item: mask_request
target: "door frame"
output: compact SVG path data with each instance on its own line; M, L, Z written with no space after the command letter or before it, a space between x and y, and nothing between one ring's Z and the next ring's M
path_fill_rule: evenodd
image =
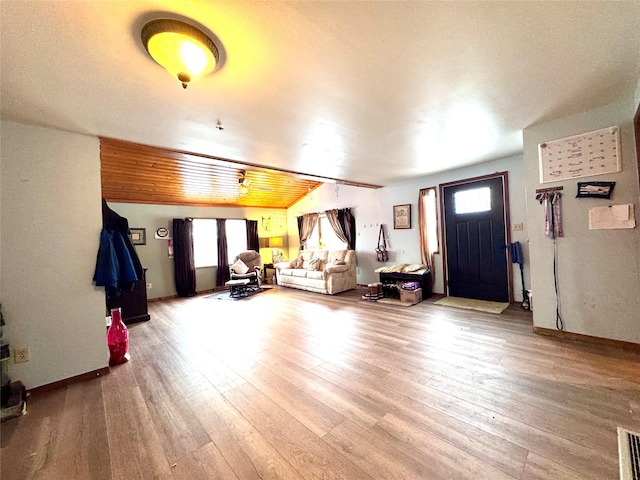
M638 184L640 188L640 104L639 102L637 109L634 119L634 128L636 148L636 153L638 169Z
M513 282L513 266L508 255L509 245L511 244L510 229L509 185L508 182L508 171L503 171L476 177L439 184L440 210L440 227L442 236L441 249L442 247L443 270L443 286L446 296L449 296L448 276L447 267L448 264L446 242L446 223L444 207L444 187L458 186L479 181L498 178L502 178L503 192L504 218L505 232L505 240L506 244L505 253L507 264L507 282L509 303L514 303Z

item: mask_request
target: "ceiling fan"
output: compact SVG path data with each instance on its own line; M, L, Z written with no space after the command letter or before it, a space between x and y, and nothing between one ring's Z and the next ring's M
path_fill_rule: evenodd
M252 181L251 179L247 178L247 174L246 170L240 170L239 175L238 182L238 186L240 195L247 195L250 191L249 187ZM252 187L252 189L266 191L274 191L270 188L256 186Z
M245 195L249 193L249 186L251 182L251 179L246 178L246 171L241 169L240 174L240 175L238 179L238 184L239 192L241 195Z

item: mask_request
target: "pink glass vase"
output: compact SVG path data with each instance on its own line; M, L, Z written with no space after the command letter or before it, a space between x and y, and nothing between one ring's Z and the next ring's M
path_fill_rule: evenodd
M113 366L127 362L130 357L128 350L129 342L128 330L126 326L123 322L120 308L111 309L111 324L107 333L107 343L109 348L110 356L109 365Z

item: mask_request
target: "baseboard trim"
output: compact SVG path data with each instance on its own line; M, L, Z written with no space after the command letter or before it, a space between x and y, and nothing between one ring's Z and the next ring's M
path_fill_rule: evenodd
M169 296L150 298L147 301L148 303L155 302L163 301L172 299L181 298L177 296L179 295L171 295ZM227 289L224 287L219 287L216 289L210 289L199 291L196 292L196 295L200 295L213 293L222 290Z
M572 340L582 341L588 343L606 346L610 346L640 353L640 344L624 341L593 336L571 332L556 330L534 326L532 331L537 334Z
M197 295L201 295L210 294L216 292L216 289L206 289L208 290L197 291Z
M67 387L67 386L102 376L107 375L110 371L109 367L105 367L98 369L51 383L30 389L27 390L30 395L36 395Z
M147 300L147 303L156 302L172 299L178 298L178 296L176 295L171 295L173 296L169 296L161 297L151 298Z

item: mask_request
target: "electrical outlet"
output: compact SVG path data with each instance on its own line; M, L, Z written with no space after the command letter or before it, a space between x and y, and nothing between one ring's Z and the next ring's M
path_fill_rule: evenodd
M152 289L152 283L146 283L146 289L147 291Z
M27 347L19 347L13 349L14 363L18 364L19 363L24 363L29 361L29 348Z
M523 231L523 223L516 223L518 224L513 224L513 231Z

